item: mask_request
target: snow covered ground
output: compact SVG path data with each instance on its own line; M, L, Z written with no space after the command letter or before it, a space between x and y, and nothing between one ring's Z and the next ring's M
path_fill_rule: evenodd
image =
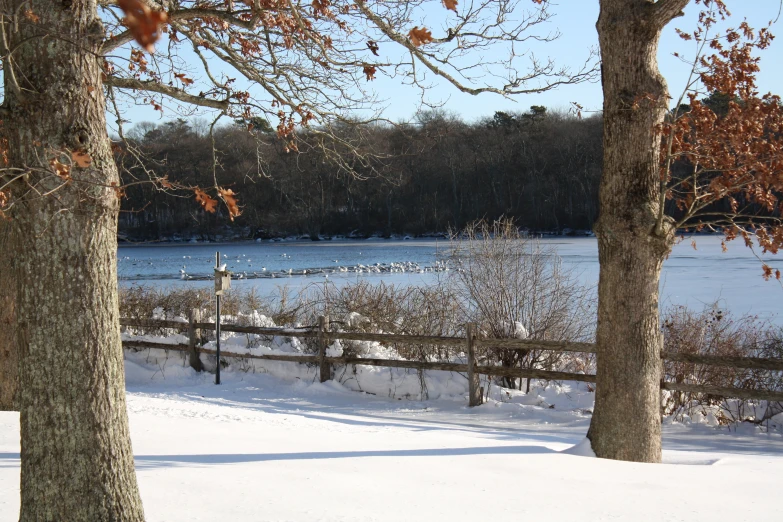
M495 399L470 410L459 385L439 390L439 400L422 401L356 392L354 381L318 383L304 365L297 376L289 369L300 366L289 363L286 376L240 371L237 365L223 372L223 386L213 386L211 374L196 374L175 358L165 364L141 352L129 355L126 364L131 432L140 486L148 521L451 521L508 520L759 521L783 519L780 497L783 480L783 435L780 430L736 429L666 423L664 465L623 463L579 456L590 452L582 443L588 424L592 395L586 389L550 386L530 394L495 390ZM18 414L0 412L0 521L17 520L19 467ZM457 384L461 376L449 377Z

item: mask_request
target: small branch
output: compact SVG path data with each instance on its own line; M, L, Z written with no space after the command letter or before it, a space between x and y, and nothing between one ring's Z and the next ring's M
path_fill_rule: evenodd
M223 111L227 111L230 105L229 100L215 100L189 94L182 90L152 81L144 81L127 78L108 77L104 81L104 85L120 89L128 89L151 92L162 94L182 102L203 107L211 108Z
M685 87L681 93L674 109L674 113L671 117L672 122L670 127L666 145L667 149L665 168L661 176L660 187L658 216L656 222L656 234L661 238L664 232L663 227L665 215L665 206L668 180L674 160L673 151L673 147L675 131L675 124L680 117L680 109L687 94L698 79L697 66L707 43L706 37L709 33L709 26L705 31L705 39L697 45L697 51L690 71L688 80Z
M191 9L168 11L168 19L172 22L195 19L200 18L204 19L209 18L221 20L235 27L242 28L251 31L256 28L260 19L261 10L254 11L253 17L249 20L244 20L238 17L238 15L245 14L252 10L245 10L232 13L223 10L200 8ZM109 37L104 43L101 50L104 54L112 51L121 46L134 40L134 36L129 29L119 34Z
M534 69L528 76L512 80L504 86L499 88L490 86L474 88L470 87L436 64L436 60L449 66L449 61L438 60L430 53L426 53L412 43L409 38L400 33L380 16L367 6L365 0L357 0L356 4L364 16L390 39L408 50L412 57L421 62L428 70L444 79L461 92L473 95L489 92L508 97L513 94L527 94L544 92L561 85L575 84L590 80L594 74L596 66L590 67L586 65L578 72L574 74L560 74L566 78L548 82L540 87L526 88L519 87L525 81L549 75L547 66L539 68L534 60ZM451 37L444 40L433 40L437 42L451 41ZM413 58L411 66L415 68L415 62ZM490 37L482 37L486 40L490 40ZM587 65L591 61L588 57Z
M6 26L7 24L6 17L0 15L0 54L2 55L3 71L6 77L8 86L20 101L24 100L25 98L16 76L12 53L8 45L8 37L6 33Z
M654 2L647 0L651 10L651 21L661 27L665 26L673 19L684 15L683 11L689 2L691 0L659 0Z

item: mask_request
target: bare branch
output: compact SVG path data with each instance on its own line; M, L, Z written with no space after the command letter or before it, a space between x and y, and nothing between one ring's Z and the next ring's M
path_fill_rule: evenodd
M691 0L660 0L656 1L652 0L648 0L651 11L651 18L653 22L660 27L664 27L673 19L684 15L683 11L690 1Z
M104 80L104 84L118 89L130 89L140 91L154 92L165 95L182 102L203 107L215 109L223 111L227 111L230 106L229 100L216 100L189 94L183 90L165 85L152 81L144 81L127 78L119 78L110 76Z

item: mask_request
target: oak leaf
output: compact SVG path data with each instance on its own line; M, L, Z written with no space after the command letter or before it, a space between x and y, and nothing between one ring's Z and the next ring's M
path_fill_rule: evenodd
M69 183L72 179L70 171L70 166L62 163L56 158L52 158L49 163L55 174L63 180Z
M312 6L313 10L316 15L327 15L329 11L330 0L312 0Z
M241 212L238 206L236 198L237 193L234 193L232 189L228 189L218 188L218 193L225 203L229 211L229 216L232 221L241 214Z
M185 74L181 73L175 73L174 76L181 81L183 85L188 86L194 83L195 82L191 79L185 76Z
M123 198L126 194L124 188L117 183L119 182L114 181L112 183L111 181L111 186L114 191L117 198L118 199L119 199Z
M218 202L204 191L199 188L194 188L194 192L196 200L201 204L204 210L210 213L215 213L217 204Z
M375 74L377 70L375 66L366 65L363 67L363 71L368 81L375 79Z
M167 14L163 11L158 11L152 9L140 0L117 0L117 4L125 14L124 24L128 27L138 44L150 53L154 52L154 43L158 40L161 35L161 26L165 25L168 20Z
M458 2L457 0L442 0L442 2L444 6L447 10L453 10L451 11L457 12L457 8Z
M378 56L379 47L377 43L373 40L368 40L366 44L369 50L376 56Z
M81 168L85 168L89 167L92 163L92 159L89 154L83 151L72 151L72 159L74 164Z
M676 33L677 33L680 38L686 41L692 40L692 36L690 34L683 31L677 28L675 28Z
M33 12L33 11L29 9L27 10L26 10L24 14L25 18L26 18L33 23L37 23L40 21L40 17Z
M420 28L417 26L409 31L408 35L410 39L414 46L418 47L424 45L433 41L432 33L426 28Z

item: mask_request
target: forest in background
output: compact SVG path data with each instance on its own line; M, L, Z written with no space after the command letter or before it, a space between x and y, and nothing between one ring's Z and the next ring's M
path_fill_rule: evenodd
M584 117L534 106L524 113L497 112L491 117L468 124L455 115L436 110L418 115L414 121L403 124L344 125L339 134L344 143L323 144L316 132L300 136L299 151L291 151L265 121L241 121L215 128L211 136L208 124L181 119L160 124L141 122L127 132L128 148L118 149L117 156L126 186L119 226L121 240L265 238L295 235L318 236L427 235L460 228L477 219L513 218L519 227L540 231L590 230L598 212L598 190L602 157L602 119L600 115ZM232 222L224 207L214 214L205 213L189 192L178 196L144 180L164 176L179 184L204 187L219 185L237 192L243 214ZM340 153L347 144L363 153L358 156ZM144 169L133 156L144 155Z

